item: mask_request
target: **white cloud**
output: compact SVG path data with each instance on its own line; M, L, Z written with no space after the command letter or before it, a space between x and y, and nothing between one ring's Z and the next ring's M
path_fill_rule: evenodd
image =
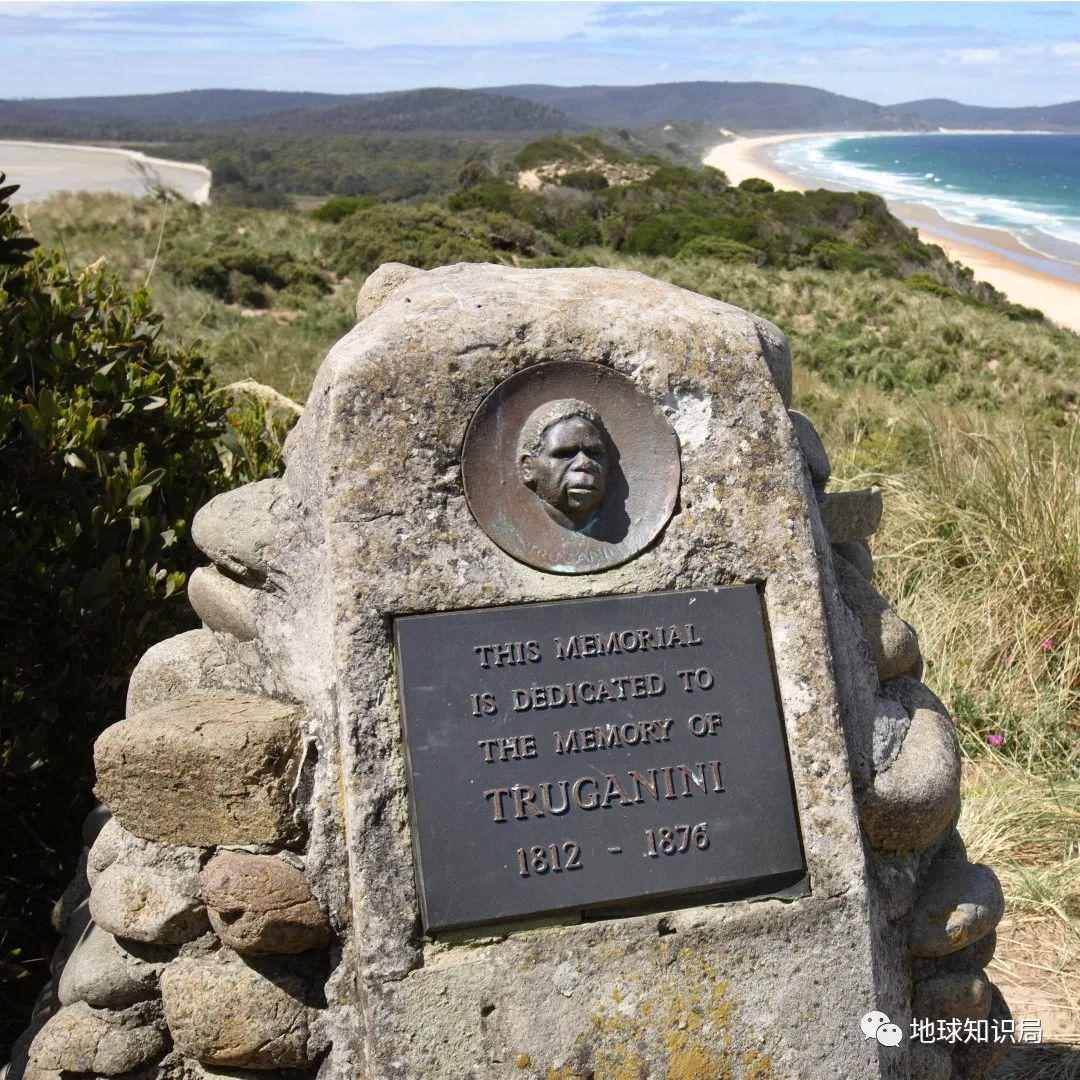
M1070 42L1062 42L1057 44L1052 47L1052 51L1056 56L1073 57L1073 56L1080 57L1080 41L1074 41Z
M972 65L983 65L999 63L1002 59L1002 53L1000 49L988 48L957 49L955 56L961 64Z

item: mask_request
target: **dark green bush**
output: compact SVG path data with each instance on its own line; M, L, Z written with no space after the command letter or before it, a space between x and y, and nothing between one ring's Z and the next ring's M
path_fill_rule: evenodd
M926 293L943 298L962 299L961 295L944 285L931 275L923 272L916 272L903 279L906 287L914 291Z
M606 176L596 170L577 170L568 172L559 177L560 185L584 191L598 191L610 187L609 181Z
M370 196L339 195L326 200L322 205L311 211L311 217L318 221L335 224L343 220L347 217L359 211L376 205L377 200Z
M724 237L709 235L702 235L691 240L679 250L676 257L682 260L703 258L725 263L750 263L756 265L763 265L766 255L758 249Z
M745 179L738 185L739 189L745 191L753 193L770 193L775 191L774 185L770 182L762 178L752 177Z
M279 460L263 438L254 439L250 410L231 417L199 349L163 344L161 322L144 290L130 292L97 264L74 274L57 252L38 251L27 260L27 244L6 202L10 187L0 192L0 575L0 899L0 1055L6 1057L5 1043L22 1027L39 985L47 977L52 941L48 911L71 875L81 816L90 808L91 743L104 727L122 717L126 681L138 656L154 642L196 624L183 594L187 576L197 559L187 536L193 512L215 492L278 470Z
M871 269L892 276L898 276L899 268L896 260L889 257L868 252L843 241L836 240L818 242L811 251L811 255L816 265L824 269L854 272Z
M559 161L572 163L585 162L588 156L579 145L579 140L573 140L559 136L552 136L533 141L521 150L514 158L514 164L521 170L533 169L546 164Z
M175 273L179 280L209 293L226 302L257 308L273 307L277 293L288 291L300 294L327 295L333 290L325 272L309 261L282 250L270 251L257 250L241 240L232 240L207 253L187 256L175 262Z
M473 210L457 213L436 205L412 207L385 204L346 219L328 246L333 265L338 274L360 276L369 273L384 262L397 261L424 268L464 261L511 261L514 256L531 257L550 255L560 249L553 238L514 216L503 213ZM462 196L472 196L477 189L471 189Z

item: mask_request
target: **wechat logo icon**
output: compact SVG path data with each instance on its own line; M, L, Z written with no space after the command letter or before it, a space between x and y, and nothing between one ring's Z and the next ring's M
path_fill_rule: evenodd
M864 1015L859 1023L865 1039L876 1038L879 1044L886 1046L897 1046L902 1041L903 1035L902 1029L897 1025L892 1023L887 1015L881 1011L873 1010Z

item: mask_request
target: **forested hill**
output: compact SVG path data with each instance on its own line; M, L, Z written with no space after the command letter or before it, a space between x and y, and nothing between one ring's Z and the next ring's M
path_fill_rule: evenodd
M678 122L707 122L738 130L824 130L907 129L921 126L917 121L898 112L869 102L802 85L756 82L681 82L638 86L578 86L521 85L492 88L492 92L517 97L558 108L570 116L595 127L641 127Z
M306 133L316 124L319 131L329 134L352 134L368 132L420 132L533 133L582 129L582 125L555 107L515 97L481 91L444 88L424 89L340 99L331 106L304 107L260 116L248 124L246 128L284 133Z
M429 88L397 92L347 95L236 90L202 90L179 93L109 97L0 101L0 136L138 141L258 130L283 134L351 134L371 132L439 133L456 132L529 134L582 129L584 125L552 106L487 91Z
M926 99L894 105L892 110L910 115L933 127L1030 130L1073 131L1080 130L1080 100L1042 107L1008 108L992 108L967 105L947 99Z
M137 142L262 132L283 135L435 134L524 135L603 128L640 130L675 125L699 124L710 138L722 128L740 131L922 130L949 127L1080 130L1080 102L1025 108L984 108L943 100L928 100L885 106L802 85L756 82L678 82L639 86L590 86L516 85L475 90L428 88L384 93L334 94L210 89L167 94L0 101L0 137L48 138Z

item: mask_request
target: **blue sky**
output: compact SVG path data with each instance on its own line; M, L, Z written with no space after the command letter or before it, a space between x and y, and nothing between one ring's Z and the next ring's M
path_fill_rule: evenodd
M631 84L691 80L756 80L804 83L886 104L939 95L977 104L1021 105L1080 99L1080 3L726 3L506 2L458 3L189 2L86 3L0 2L0 97L46 97L153 92L212 87L365 92L436 86L474 87L526 82Z

